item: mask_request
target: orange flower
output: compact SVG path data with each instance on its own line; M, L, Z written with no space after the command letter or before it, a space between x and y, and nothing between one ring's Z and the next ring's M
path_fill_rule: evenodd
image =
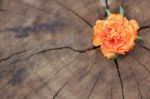
M120 14L110 14L106 20L97 20L96 22L96 26L95 24L94 29L93 44L96 46L101 46L101 50L105 57L109 58L108 59L112 58L117 54L124 54L133 48L135 44L135 41L137 37L137 31L139 28L139 27L138 23L134 20L130 20L130 21L125 18L127 17L124 17Z

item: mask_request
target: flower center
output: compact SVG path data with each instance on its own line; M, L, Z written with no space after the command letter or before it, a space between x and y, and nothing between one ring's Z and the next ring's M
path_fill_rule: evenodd
M114 44L115 43L115 39L113 37L111 40L110 38L108 42L111 44Z

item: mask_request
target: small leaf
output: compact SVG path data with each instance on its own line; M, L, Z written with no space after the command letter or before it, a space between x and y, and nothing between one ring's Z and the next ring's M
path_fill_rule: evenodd
M124 11L122 7L120 5L120 13L123 17L124 15Z
M119 54L115 54L114 59L118 59L119 58Z
M141 41L142 42L146 41L145 40L143 36L137 36L137 39L136 39L139 43Z
M112 60L119 59L119 54L116 53L115 56L111 57L110 59Z
M110 9L106 9L106 13L108 17L110 14L111 14L109 10Z

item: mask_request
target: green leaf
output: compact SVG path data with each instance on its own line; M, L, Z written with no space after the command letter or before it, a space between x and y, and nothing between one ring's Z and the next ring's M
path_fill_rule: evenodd
M124 15L124 11L122 7L120 5L120 13L123 17Z
M119 54L116 53L115 56L110 58L112 60L119 59L120 55L119 57Z
M115 54L114 59L118 59L119 58L119 54Z
M137 36L136 40L139 42L144 42L145 40L143 36Z
M106 13L108 17L111 13L108 8L107 10L106 8Z

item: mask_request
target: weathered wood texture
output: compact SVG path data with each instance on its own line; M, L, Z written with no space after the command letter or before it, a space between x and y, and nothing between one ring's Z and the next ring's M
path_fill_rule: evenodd
M146 39L144 44L138 44L136 48L132 52L116 61L105 59L98 49L92 46L92 27L97 19L105 17L105 1L101 3L101 7L99 11L97 0L0 0L0 99L150 99L150 32L150 0L107 0L109 8L113 11L117 11L117 7L121 5L124 7L126 15L129 19L135 18L139 22L141 27L139 31L139 34L143 35Z

